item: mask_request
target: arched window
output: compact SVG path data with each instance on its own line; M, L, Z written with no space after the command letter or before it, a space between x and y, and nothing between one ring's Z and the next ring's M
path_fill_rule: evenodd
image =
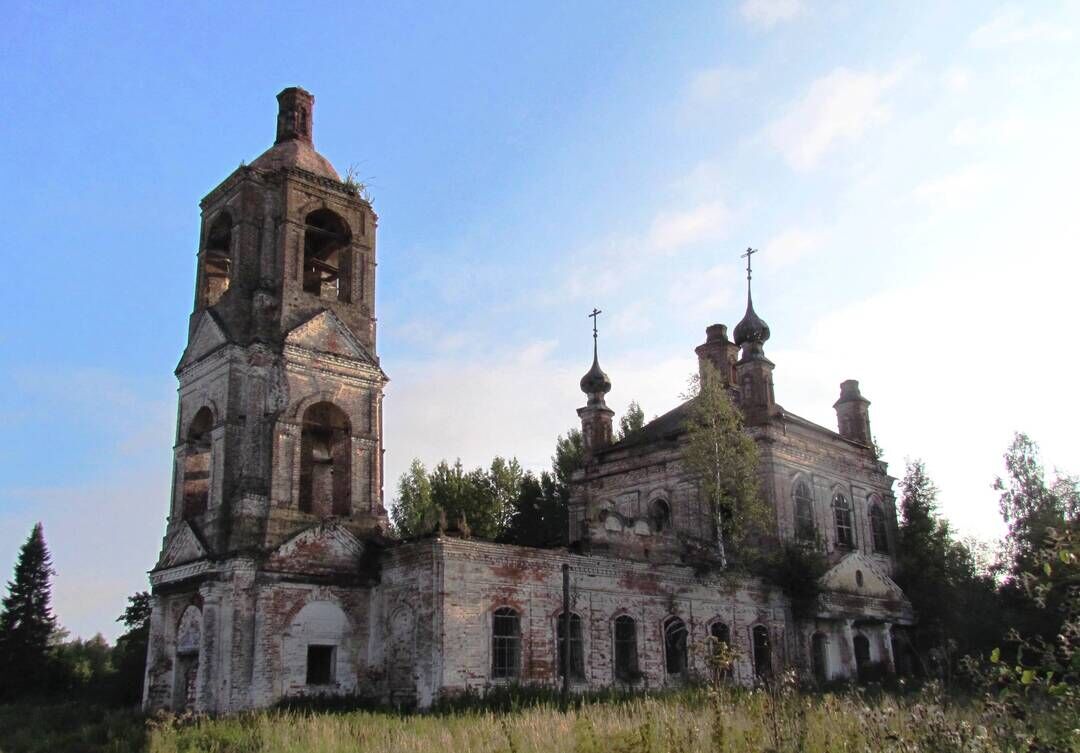
M873 547L875 552L888 554L889 548L885 515L880 505L876 503L871 505L869 513Z
M870 646L868 638L860 633L855 635L853 639L853 645L857 675L861 678L864 674L870 662Z
M180 712L194 708L196 700L197 681L201 643L201 612L199 608L190 604L183 612L177 626L175 648L173 709Z
M864 584L864 576L862 570L856 570L855 577L857 587L862 588Z
M303 685L317 687L331 686L339 690L347 690L354 686L355 678L351 668L350 647L353 632L347 615L339 604L328 600L315 600L307 603L293 616L283 636L284 678L286 688Z
M685 623L676 616L670 616L663 623L665 655L665 664L667 675L681 675L687 670L687 629Z
M576 613L570 613L569 654L570 678L577 680L584 679L584 656L581 618ZM557 620L557 628L558 673L561 678L566 673L566 622L564 613L559 613Z
M215 305L229 287L231 272L231 239L232 221L228 212L223 212L215 219L208 233L204 247L200 255L200 273L199 307L207 307Z
M755 673L758 678L765 678L771 676L772 672L771 644L768 629L763 625L756 625L752 631L753 656Z
M351 236L348 226L341 217L330 211L324 209L310 213L305 220L303 278L303 291L320 297L345 301L350 300L349 280L352 266L350 252Z
M313 513L324 518L332 515L343 516L350 514L351 508L350 458L351 452L350 424L344 412L329 402L320 402L309 407L304 413L301 438L301 458L299 507L302 512Z
M811 643L811 653L812 669L813 675L817 682L822 683L828 681L828 641L827 637L824 633L818 632L812 636Z
M188 428L183 457L183 492L182 515L183 519L189 519L204 513L208 507L210 486L211 448L211 433L213 418L211 411L204 405L196 414Z
M714 680L718 680L726 676L730 672L731 656L728 651L730 647L730 628L720 620L716 620L709 625L709 660L710 668L713 674Z
M741 383L742 387L742 401L747 404L752 404L754 400L754 382L752 377L749 373L743 376Z
M493 679L512 679L518 677L520 660L520 619L517 611L509 607L502 607L494 611L492 615L492 664L491 675Z
M671 523L671 516L670 507L665 499L660 498L653 501L650 507L650 516L653 532L660 532L669 528Z
M850 503L843 493L837 492L833 498L833 504L836 532L836 543L838 547L855 548L855 540Z
M621 615L614 620L614 669L616 678L623 681L632 681L638 678L637 632L635 620L627 615Z
M795 518L795 528L796 538L805 541L813 541L815 534L813 507L813 501L809 485L804 480L799 480L796 484L793 491Z

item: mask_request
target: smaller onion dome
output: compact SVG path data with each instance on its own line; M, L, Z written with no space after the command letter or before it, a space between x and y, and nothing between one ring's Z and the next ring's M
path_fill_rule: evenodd
M745 343L750 342L762 344L770 338L770 330L766 322L759 317L753 309L752 300L748 292L748 303L746 312L742 320L736 325L733 335L734 344L741 347Z
M580 388L585 394L590 396L599 395L605 395L611 390L612 384L610 379L607 374L603 371L599 365L596 351L594 346L594 359L591 368L582 378L580 382Z

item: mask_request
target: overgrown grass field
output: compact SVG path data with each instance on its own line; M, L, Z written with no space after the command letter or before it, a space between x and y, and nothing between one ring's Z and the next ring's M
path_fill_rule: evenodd
M122 751L246 753L353 753L360 751L426 753L479 752L518 753L684 752L699 751L759 753L763 751L821 753L892 751L936 753L954 751L1080 750L1080 733L1071 730L1080 720L1055 718L1053 712L1035 712L1029 720L1003 719L981 701L946 699L932 692L903 696L849 692L837 694L724 690L719 692L689 691L675 696L582 702L566 711L549 702L504 710L457 709L427 714L402 714L386 711L345 711L277 710L215 719L145 718L133 712L107 712L87 706L0 706L0 752L5 753L118 753ZM1043 747L1029 748L1034 733ZM1048 739L1067 741L1045 747Z

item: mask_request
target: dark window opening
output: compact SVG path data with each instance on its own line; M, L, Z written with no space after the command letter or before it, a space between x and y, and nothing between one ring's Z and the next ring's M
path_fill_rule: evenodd
M864 584L864 576L862 570L856 570L855 577L857 587L862 588Z
M772 672L771 644L767 628L761 624L753 628L752 634L754 667L756 676L760 678L766 678L771 676Z
M652 526L654 532L661 532L670 527L671 521L671 514L669 504L663 499L657 499L651 503L650 515Z
M709 649L710 657L710 667L715 681L722 679L730 674L732 656L729 652L730 644L730 629L726 624L720 621L715 621L709 625L709 634L710 644Z
M879 505L875 504L870 507L870 518L872 539L873 547L875 552L888 554L889 550L885 514Z
M182 518L187 519L203 514L207 509L209 501L211 455L211 433L213 418L209 408L203 406L196 414L188 429L183 457L183 491Z
M812 637L812 649L811 654L813 675L817 682L822 683L828 681L828 660L827 637L822 633L815 633Z
M639 675L638 666L636 622L628 615L622 615L614 620L614 648L615 674L616 678L625 681L635 680Z
M311 406L304 413L301 437L301 458L299 507L302 512L313 513L323 518L349 515L351 511L351 478L350 471L351 439L350 424L345 413L331 403L323 402Z
M571 613L570 620L569 661L570 665L570 678L575 679L584 679L584 658L582 628L582 620L577 614ZM558 673L561 678L566 672L566 648L565 641L566 621L563 614L559 614L557 622Z
M334 682L335 647L331 645L308 645L307 653L306 685L328 685Z
M799 481L794 490L796 538L805 541L812 541L815 536L815 531L813 511L813 501L809 487L804 481Z
M492 619L492 679L510 679L515 678L519 675L520 652L520 621L518 613L511 608L505 607L494 611Z
M201 274L200 278L199 307L207 307L215 305L229 288L231 272L231 239L232 219L227 213L223 213L213 223L208 233L205 245L200 257Z
M350 235L349 228L342 218L328 210L319 210L308 215L305 221L303 279L303 288L305 292L324 298L350 301L349 281L351 272Z
M841 493L836 493L833 499L833 504L836 532L836 543L838 547L855 548L855 541L851 507L846 497Z
M864 674L870 662L870 648L869 641L863 634L856 634L853 639L853 644L857 674L860 678Z
M664 621L665 668L668 675L679 675L685 673L688 667L687 656L687 629L685 624L680 618L673 616Z

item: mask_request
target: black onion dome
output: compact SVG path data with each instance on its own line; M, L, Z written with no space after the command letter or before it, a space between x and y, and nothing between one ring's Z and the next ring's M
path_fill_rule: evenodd
M748 295L748 304L746 312L743 318L734 329L733 338L734 345L741 347L745 342L755 342L760 344L766 342L770 336L770 330L766 322L757 315L753 308L752 299Z
M610 392L612 385L610 380L606 373L600 368L595 351L594 352L594 359L591 368L582 378L580 382L580 387L583 392L588 395L603 394Z

